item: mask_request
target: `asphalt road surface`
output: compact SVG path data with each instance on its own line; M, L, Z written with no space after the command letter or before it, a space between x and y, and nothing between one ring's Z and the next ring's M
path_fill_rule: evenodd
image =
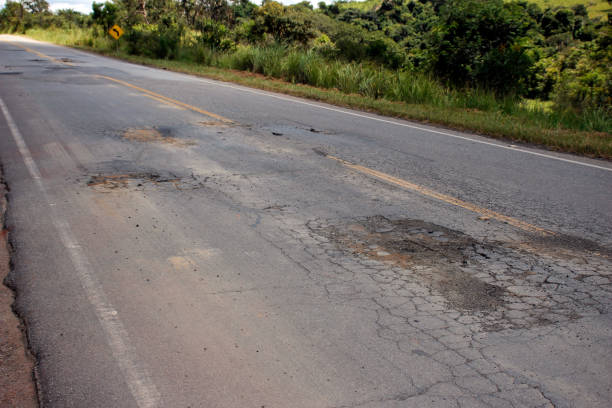
M609 407L612 403L612 258L612 167L610 163L551 152L204 79L129 64L65 48L2 35L0 47L0 160L10 192L7 221L14 253L10 283L17 290L17 309L26 325L44 407L483 407Z

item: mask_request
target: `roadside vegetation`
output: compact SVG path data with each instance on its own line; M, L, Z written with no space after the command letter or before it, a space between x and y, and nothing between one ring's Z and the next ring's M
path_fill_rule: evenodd
M246 0L149 0L94 3L91 15L84 15L68 10L50 13L44 0L25 0L21 3L8 1L0 13L0 30L66 45L81 47L143 63L201 75L394 116L435 123L509 139L539 144L554 149L612 159L612 18L606 14L612 7L609 1L540 0L534 3L492 0L370 0L359 2L320 3L316 10L307 1L290 7L266 0L260 7ZM115 24L121 26L126 34L117 42L106 33Z

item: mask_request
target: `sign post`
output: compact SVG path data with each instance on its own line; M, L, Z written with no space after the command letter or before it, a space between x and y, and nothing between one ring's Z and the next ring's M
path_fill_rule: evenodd
M117 39L116 46L116 50L118 53L118 41L120 37L124 34L124 31L119 26L115 24L108 31L109 35L111 35L116 41Z

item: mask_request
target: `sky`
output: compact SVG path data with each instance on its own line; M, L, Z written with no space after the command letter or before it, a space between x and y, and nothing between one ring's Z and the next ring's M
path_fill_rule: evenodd
M72 0L52 1L46 0L49 2L51 11L54 11L62 9L71 9L87 14L91 13L92 10L91 5L93 2L93 0ZM303 0L280 0L280 2L286 5L298 3ZM4 6L6 0L0 0L0 9ZM311 3L314 5L318 4L318 0L311 0ZM258 4L261 2L258 0L253 1ZM96 0L99 2L104 2L104 0Z

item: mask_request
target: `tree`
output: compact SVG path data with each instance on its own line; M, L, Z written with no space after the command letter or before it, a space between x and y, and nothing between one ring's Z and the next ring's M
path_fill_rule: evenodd
M92 18L94 23L102 26L106 32L114 25L118 17L118 12L119 10L117 5L108 1L103 4L94 2L92 5Z
M25 29L27 21L31 17L29 12L25 9L23 3L8 0L4 7L0 12L0 31L17 32L23 32Z
M213 20L218 21L230 21L232 15L230 7L227 0L200 0L202 7L203 13L208 17Z
M459 86L482 86L495 90L499 93L520 92L523 84L534 62L529 50L528 32L535 24L523 7L515 3L505 3L501 0L449 0L441 8L440 19L430 35L429 60L434 72L443 78Z
M248 0L232 0L232 4L231 8L236 18L251 18L257 8L257 6Z
M317 34L313 26L308 14L299 10L286 8L278 2L272 1L266 1L257 11L254 28L256 36L265 33L272 35L277 42L306 44L309 40L315 38Z

